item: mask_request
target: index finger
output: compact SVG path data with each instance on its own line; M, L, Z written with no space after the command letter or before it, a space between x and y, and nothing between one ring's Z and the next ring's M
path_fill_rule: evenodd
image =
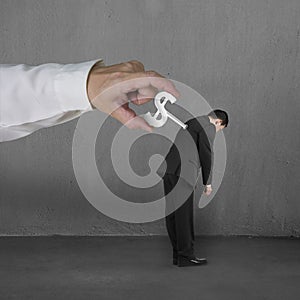
M180 97L180 93L176 88L173 82L154 71L148 71L144 72L140 72L129 74L126 77L123 91L124 93L128 93L134 91L147 87L152 86L156 88L161 91L165 91L170 93L175 97ZM129 79L130 83L126 81Z

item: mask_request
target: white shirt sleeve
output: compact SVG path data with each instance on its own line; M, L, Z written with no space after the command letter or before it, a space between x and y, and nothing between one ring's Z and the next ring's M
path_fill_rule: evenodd
M65 64L49 63L36 66L32 66L21 64L16 65L8 64L0 65L0 142L14 140L28 135L41 128L47 127L66 122L79 116L83 113L93 109L89 101L86 88L88 75L90 70L96 63L104 65L102 60L95 60L86 62L73 64Z

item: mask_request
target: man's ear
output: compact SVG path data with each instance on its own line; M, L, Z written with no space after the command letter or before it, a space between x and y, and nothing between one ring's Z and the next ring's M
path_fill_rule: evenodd
M222 121L223 120L217 119L216 120L215 124L217 125L221 125Z

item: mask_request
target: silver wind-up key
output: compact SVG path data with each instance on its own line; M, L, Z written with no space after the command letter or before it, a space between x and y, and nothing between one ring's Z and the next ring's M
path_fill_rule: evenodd
M162 127L167 121L168 117L175 122L184 129L186 129L187 125L185 124L172 114L167 111L165 107L166 104L169 100L173 105L177 100L174 96L167 92L164 91L159 93L155 96L154 103L157 109L157 112L152 116L150 112L147 113L143 115L143 117L151 126L156 127ZM159 120L157 119L159 115L160 114L161 114L161 118Z
M186 129L188 125L187 125L181 121L176 117L172 114L167 111L167 116L179 125L184 129Z

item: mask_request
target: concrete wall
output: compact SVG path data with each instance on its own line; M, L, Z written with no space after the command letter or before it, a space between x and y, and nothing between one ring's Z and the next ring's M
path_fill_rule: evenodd
M225 177L217 196L205 209L196 212L196 233L201 234L239 234L300 236L299 161L300 57L299 53L300 33L300 0L205 0L169 1L147 0L98 1L86 0L78 1L2 0L0 4L1 45L0 50L0 63L17 63L38 64L48 62L70 63L102 57L107 65L134 59L141 60L147 69L153 69L166 76L185 83L201 93L213 107L221 107L229 111L231 124L225 132L228 150L228 157ZM72 170L71 151L72 138L77 120L62 125L41 130L28 137L16 141L0 144L0 235L76 234L165 234L164 221L159 221L142 225L122 223L106 217L91 206L78 187Z

